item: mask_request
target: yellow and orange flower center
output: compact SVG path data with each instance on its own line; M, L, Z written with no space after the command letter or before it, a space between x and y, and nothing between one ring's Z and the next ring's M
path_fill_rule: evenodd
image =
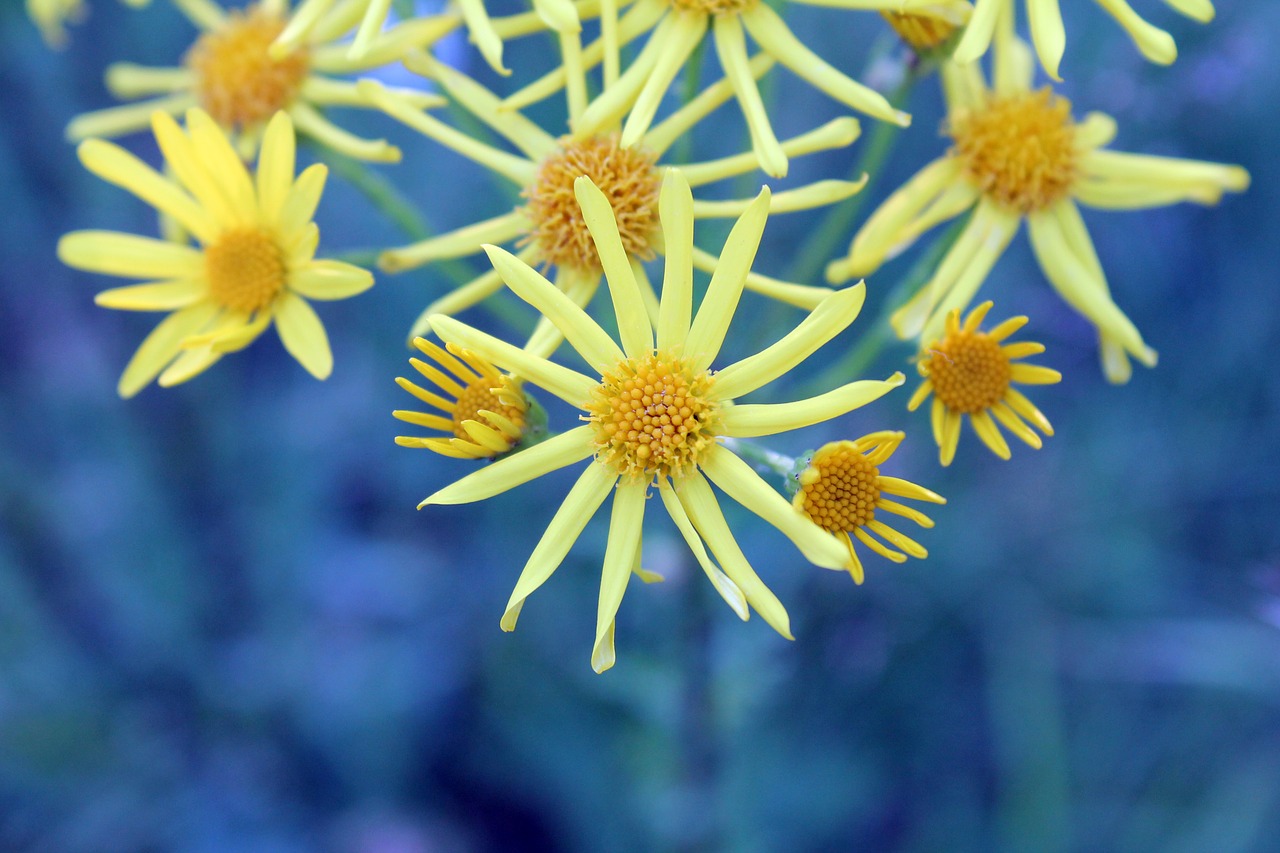
M493 390L503 385L503 378L492 375L483 375L466 385L462 393L456 398L452 420L454 436L465 441L473 440L462 425L465 420L474 420L492 427L504 433L513 446L518 440L525 422L525 407L517 404L508 395L501 395ZM510 420L517 429L515 434L481 415L482 411L494 412Z
M702 12L712 15L734 14L744 11L757 4L761 0L670 0L671 6L677 9Z
M985 106L957 118L950 127L956 153L961 159L969 176L988 197L1023 214L1043 209L1067 195L1077 174L1076 134L1068 100L1055 97L1047 88L1036 92L994 98Z
M920 362L920 372L931 381L936 398L951 410L964 414L971 414L987 410L1004 399L1009 389L1011 378L1011 362L999 344L983 332L961 330L947 333L945 338L928 351L928 356Z
M532 225L527 241L535 243L545 262L577 270L600 271L597 253L574 192L574 180L584 175L590 178L610 202L624 247L629 255L646 260L654 256L652 241L657 225L657 201L660 188L660 176L653 156L636 147L621 148L617 134L566 141L560 151L542 163L534 183L523 191Z
M589 421L596 431L596 459L615 468L621 476L647 478L684 475L692 472L701 454L714 444L719 420L719 404L712 394L713 378L708 372L694 372L686 362L667 353L656 352L637 359L627 359L605 374L586 406Z
M944 20L924 15L883 11L881 13L891 27L905 43L915 50L930 50L939 46L956 32L956 26Z
M195 91L200 104L221 126L243 128L266 120L293 101L309 70L309 58L305 50L297 50L277 60L269 57L268 48L284 28L285 21L254 6L247 13L237 10L230 12L223 26L202 36L187 53L183 61L195 74Z
M278 245L269 233L257 228L242 228L225 232L217 241L205 248L204 257L211 299L228 310L248 313L268 307L285 287L287 274L283 255Z
M873 520L880 493L878 469L850 442L843 442L815 454L808 466L800 476L800 487L795 504L817 524L833 533L848 532Z

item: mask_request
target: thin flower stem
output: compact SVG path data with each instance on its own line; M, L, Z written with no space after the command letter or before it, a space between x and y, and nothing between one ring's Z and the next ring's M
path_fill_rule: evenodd
M968 221L968 215L956 219L942 236L921 255L885 299L879 316L868 327L856 346L852 347L843 358L833 363L807 384L801 392L802 397L818 394L863 375L878 356L887 343L898 342L891 337L889 318L905 301L926 283L942 258L959 236Z
M794 468L796 460L791 457L778 453L760 445L745 440L725 437L721 439L724 446L750 463L759 471L776 474L785 478L789 476Z

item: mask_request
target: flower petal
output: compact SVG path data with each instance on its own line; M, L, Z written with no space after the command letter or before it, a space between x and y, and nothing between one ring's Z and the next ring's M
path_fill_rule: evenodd
M582 425L531 447L511 454L435 492L419 504L418 508L434 504L458 504L469 503L489 498L548 473L586 459L594 453L593 431L590 425Z
M277 331L286 350L310 373L318 379L326 379L332 371L333 359L327 336L320 319L306 301L297 295L286 291L277 300L273 314Z
M853 382L827 393L801 401L778 404L735 405L727 408L723 415L723 434L729 437L742 438L770 435L814 424L837 417L879 398L905 382L904 374L897 372L885 381L865 380Z

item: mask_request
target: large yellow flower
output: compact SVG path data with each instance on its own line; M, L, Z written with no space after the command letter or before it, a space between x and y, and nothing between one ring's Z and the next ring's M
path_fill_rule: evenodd
M847 76L815 54L794 35L781 16L762 0L636 0L621 19L617 18L618 3L600 3L602 37L582 50L582 63L587 67L604 63L604 87L601 94L573 125L576 134L594 134L623 120L620 142L625 148L641 142L671 84L711 28L716 51L750 129L753 149L764 172L774 177L786 176L789 158L775 134L750 67L745 35L749 33L764 53L834 99L868 116L906 126L911 117L893 107L882 95ZM968 15L968 0L798 0L804 4L845 9L912 12L958 22ZM508 106L524 105L546 95L565 79L561 68L509 98ZM651 30L647 43L624 72L620 70L619 47Z
M924 167L872 214L853 239L849 256L828 265L828 279L835 282L870 274L937 224L972 211L971 218L928 282L891 320L900 338L940 338L948 313L967 306L1025 219L1040 268L1065 300L1099 329L1104 370L1111 381L1124 382L1130 375L1129 355L1150 366L1157 358L1127 316L1117 307L1076 203L1107 209L1141 209L1188 201L1211 206L1226 192L1242 192L1249 184L1249 173L1239 166L1115 152L1104 149L1116 133L1115 120L1097 112L1075 122L1068 102L1047 90L1032 91L1033 66L1028 49L1012 33L1012 21L1007 18L997 43L994 87L988 87L977 65L943 67L953 149Z
M86 16L85 0L26 0L26 8L29 18L36 24L45 42L51 46L61 46L66 40L65 23L70 22L78 22ZM128 5L138 7L146 5L151 0L120 0Z
M732 95L728 83L720 80L667 120L650 130L636 147L622 148L617 132L556 138L517 111L505 110L495 95L472 79L422 54L412 55L405 64L434 79L456 101L499 133L519 154L495 148L446 125L372 80L360 83L369 100L406 125L482 165L521 188L525 204L498 216L427 240L385 251L378 262L383 271L398 272L439 260L477 254L483 243L514 242L521 260L554 268L556 284L582 306L598 291L602 267L575 195L574 181L583 174L593 179L608 198L630 262L651 308L658 300L641 264L663 251L663 236L657 208L661 169L657 162L677 138ZM859 191L864 181L823 180L771 196L771 213L801 210L838 201ZM495 269L430 303L415 325L411 334L424 332L430 314L460 312L501 289L501 278ZM860 134L857 120L847 116L783 143L792 156L849 145ZM751 272L747 288L809 310L830 293L830 289L787 283ZM680 167L690 185L700 186L752 171L757 164L749 153ZM694 201L695 218L739 216L751 200ZM560 340L554 326L544 321L529 349L548 354ZM695 248L692 261L697 269L709 272L715 267L715 256Z
M1065 50L1066 38L1059 0L1025 0L1032 39L1041 63L1048 74L1056 80L1060 79L1059 66ZM1094 0L1121 25L1142 54L1150 61L1166 65L1171 64L1177 58L1177 46L1169 33L1150 24L1133 9L1126 0ZM993 40L1000 16L1013 14L1015 0L975 0L974 11L970 22L954 51L954 60L963 64L971 63L987 52ZM1201 22L1211 21L1216 13L1211 0L1163 0L1166 4L1183 15Z
M202 33L177 67L157 68L117 62L107 69L106 86L118 99L158 96L138 103L81 114L70 123L66 132L71 139L118 136L146 128L155 110L176 114L198 105L234 136L243 157L250 158L268 121L280 110L288 112L299 133L354 158L395 163L402 153L384 140L369 140L354 135L331 122L319 109L332 106L367 106L354 83L329 76L364 70L399 60L407 50L435 42L455 25L450 18L431 18L406 23L377 38L359 61L347 58L347 45L337 42L354 24L351 5L343 5L322 18L310 31L306 43L292 52L277 56L270 46L288 24L288 0L266 0L229 13L211 0L173 0L175 4ZM422 107L441 103L437 96L405 89L400 95Z
M1046 416L1012 384L1053 384L1062 380L1060 372L1046 367L1014 362L1045 351L1042 344L1025 341L1002 344L1028 321L1025 316L1012 317L986 332L979 327L993 304L988 300L974 309L961 325L958 308L949 313L944 336L925 345L917 366L924 380L909 401L908 409L914 411L932 394L931 423L943 467L954 460L963 419L967 416L975 432L994 454L1007 461L1012 454L997 422L1036 450L1043 445L1033 426L1049 437L1054 431Z
M613 494L610 526L605 553L591 666L601 672L614 664L614 619L630 576L639 566L642 522L650 493L654 489L716 589L744 620L751 606L782 635L791 637L786 609L758 577L735 542L711 488L711 482L789 537L809 560L828 569L848 569L851 560L845 545L801 515L719 439L770 435L831 419L878 398L904 380L900 373L885 381L857 381L811 399L772 405L737 405L733 400L779 378L850 324L863 304L864 288L860 285L831 294L795 330L762 351L717 371L711 371L737 305L767 217L770 195L766 187L732 227L701 306L692 312L693 203L688 184L677 170L667 171L659 203L667 251L661 303L652 317L630 265L609 201L587 178L579 178L575 188L605 272L621 339L621 346L565 294L522 261L496 246L484 247L508 286L552 321L591 368L591 376L554 363L444 316L431 317L431 326L445 341L465 348L557 396L583 413L584 424L528 449L518 451L432 494L421 504L457 504L485 499L565 466L592 459L577 480L524 567L500 624L511 631L526 598L552 574L602 503ZM715 566L703 541L724 569Z
M111 231L77 231L64 236L58 244L58 257L71 267L152 282L102 291L95 300L104 307L140 311L173 311L145 338L118 382L120 396L131 397L157 377L164 387L184 382L211 366L224 354L245 348L273 322L286 349L314 376L324 380L332 369L332 357L324 327L305 299L332 300L349 297L370 288L374 280L367 271L339 261L314 259L320 232L312 220L328 171L321 163L310 166L295 180L295 134L288 114L278 113L267 128L255 177L250 175L222 131L204 111L188 111L186 133L167 114L156 112L152 119L156 140L176 181L165 177L117 145L101 140L87 140L77 149L82 163L94 174L125 189L177 221L200 245L191 246Z

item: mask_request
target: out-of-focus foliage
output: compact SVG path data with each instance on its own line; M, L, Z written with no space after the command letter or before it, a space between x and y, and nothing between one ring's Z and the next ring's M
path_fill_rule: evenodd
M740 540L792 614L795 644L714 604L675 530L657 526L645 537L649 564L667 583L634 588L618 619L621 664L603 677L586 667L606 520L598 519L510 636L497 623L518 570L570 480L562 476L474 506L412 510L421 497L467 470L465 464L394 446L404 331L446 280L430 271L385 278L362 298L321 308L338 363L331 380L316 384L269 338L190 384L121 403L114 380L151 318L106 313L91 303L102 283L56 264L55 239L75 227L151 231L150 210L80 170L61 130L75 113L109 104L99 78L109 60L172 63L191 33L164 3L141 13L98 1L62 53L49 52L14 2L0 8L0 176L6 211L0 236L0 850L60 853L159 851L782 850L1005 850L1268 851L1280 835L1280 420L1277 171L1280 8L1263 0L1237 0L1206 27L1166 16L1182 54L1170 69L1149 66L1092 4L1063 4L1073 34L1063 90L1076 106L1121 116L1123 148L1244 164L1254 187L1221 206L1087 217L1118 298L1161 354L1160 366L1112 388L1096 370L1092 330L1054 297L1024 247L1004 257L984 291L1002 316L1027 313L1064 381L1036 396L1058 431L1038 453L1018 446L1007 464L975 447L941 470L922 415L908 415L906 389L829 427L795 434L791 453L883 428L908 431L890 471L948 496L923 539L931 558L898 566L868 559L865 586L805 564L774 530L742 525ZM443 230L503 209L476 189L487 178L380 117L351 112L350 125L402 145L406 162L383 170ZM336 174L317 217L328 248L361 251L405 238ZM834 11L794 6L787 20L819 52L856 77L884 30L873 15L833 28ZM942 112L934 81L923 81L908 104L916 120L866 194L871 205L947 143L931 132ZM771 219L756 269L814 280L826 260L804 252L821 212ZM805 130L836 107L785 73L766 84L779 134ZM914 254L871 278L863 318L814 359L809 376L864 338ZM736 328L738 355L752 351L791 309L755 300ZM741 117L725 109L694 151L707 158L743 145ZM554 42L533 37L507 45L508 67L541 70ZM795 160L792 181L848 171L849 151ZM532 328L532 315L517 309L469 317L512 339ZM503 83L459 42L444 52L493 87ZM874 368L898 369L910 349L887 347ZM128 142L155 161L144 136Z

